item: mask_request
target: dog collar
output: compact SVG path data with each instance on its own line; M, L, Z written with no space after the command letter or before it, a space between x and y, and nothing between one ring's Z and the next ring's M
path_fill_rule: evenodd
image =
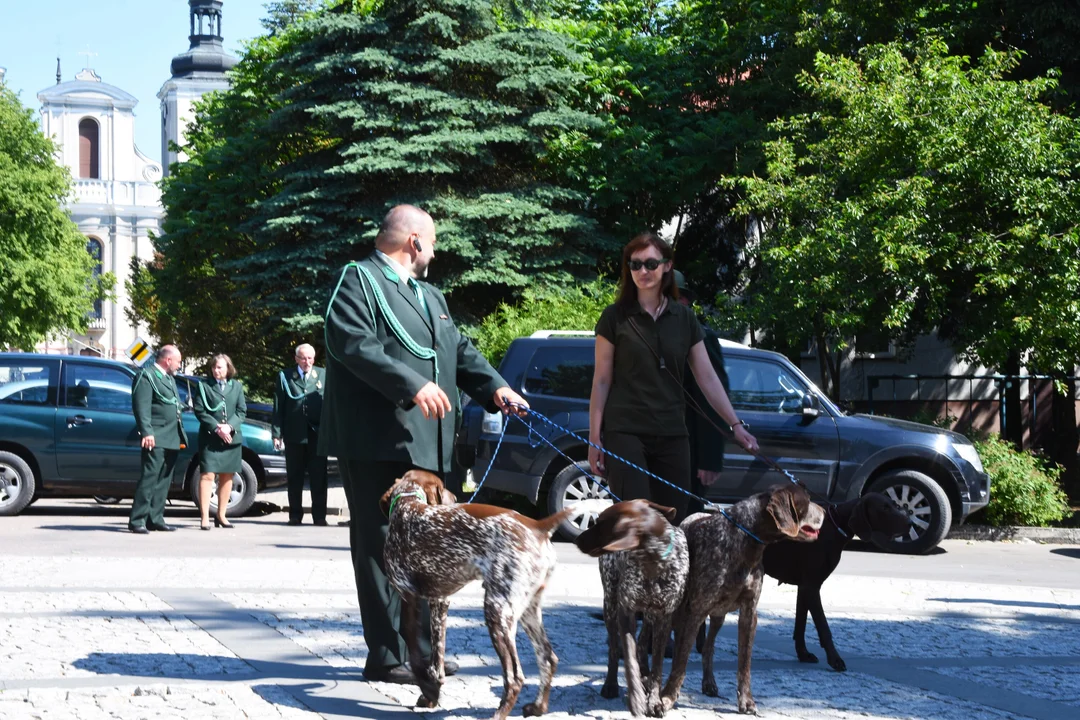
M844 539L850 539L850 535L846 532L834 518L832 513L833 505L828 505L826 509L826 514L829 519L833 524Z
M668 533L669 537L669 542L667 548L663 551L661 555L661 559L666 559L672 552L674 548L674 529L669 529Z
M414 497L420 500L422 504L427 504L424 492L418 489L413 491L394 495L391 500L388 512L388 518L392 515L397 501L403 497Z
M753 533L749 530L737 522L724 510L720 508L720 513L739 529L758 543L764 545L765 543Z

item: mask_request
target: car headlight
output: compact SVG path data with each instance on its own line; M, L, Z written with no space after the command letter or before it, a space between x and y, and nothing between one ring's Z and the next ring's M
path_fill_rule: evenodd
M970 444L964 444L954 443L954 447L958 455L972 465L980 473L984 471L981 460L974 445Z

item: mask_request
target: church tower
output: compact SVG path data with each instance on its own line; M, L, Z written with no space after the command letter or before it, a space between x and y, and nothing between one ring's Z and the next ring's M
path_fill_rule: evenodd
M189 50L173 58L171 65L172 77L163 85L158 94L161 104L162 130L162 162L164 173L168 176L170 164L186 159L182 153L178 154L170 148L170 144L183 145L187 126L192 118L192 104L206 92L229 89L229 82L225 73L236 65L238 59L226 53L223 47L222 22L222 0L189 0Z

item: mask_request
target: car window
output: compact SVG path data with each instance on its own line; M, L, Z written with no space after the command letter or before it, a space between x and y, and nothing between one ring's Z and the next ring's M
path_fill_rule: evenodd
M187 411L192 409L192 405L190 395L190 388L189 379L185 377L177 375L175 379L177 389L182 405L183 410Z
M525 375L524 389L527 394L584 399L588 400L591 390L595 352L592 346L539 347L534 354Z
M68 362L66 366L64 383L65 389L63 404L67 407L106 411L131 413L131 375L120 370L102 366Z
M782 365L771 361L729 356L725 355L725 365L730 381L729 397L735 409L762 412L791 413L802 413L802 398L808 391L804 384Z
M0 365L0 403L31 405L47 405L52 404L54 397L51 392L54 382L55 365L51 363L6 361Z

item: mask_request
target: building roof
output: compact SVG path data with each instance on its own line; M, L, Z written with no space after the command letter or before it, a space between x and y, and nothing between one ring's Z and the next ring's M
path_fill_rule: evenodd
M74 100L82 104L94 106L115 107L123 109L133 109L138 103L137 98L124 90L102 81L92 69L86 68L76 75L76 80L58 83L40 91L37 95L39 101L44 104L70 103Z

